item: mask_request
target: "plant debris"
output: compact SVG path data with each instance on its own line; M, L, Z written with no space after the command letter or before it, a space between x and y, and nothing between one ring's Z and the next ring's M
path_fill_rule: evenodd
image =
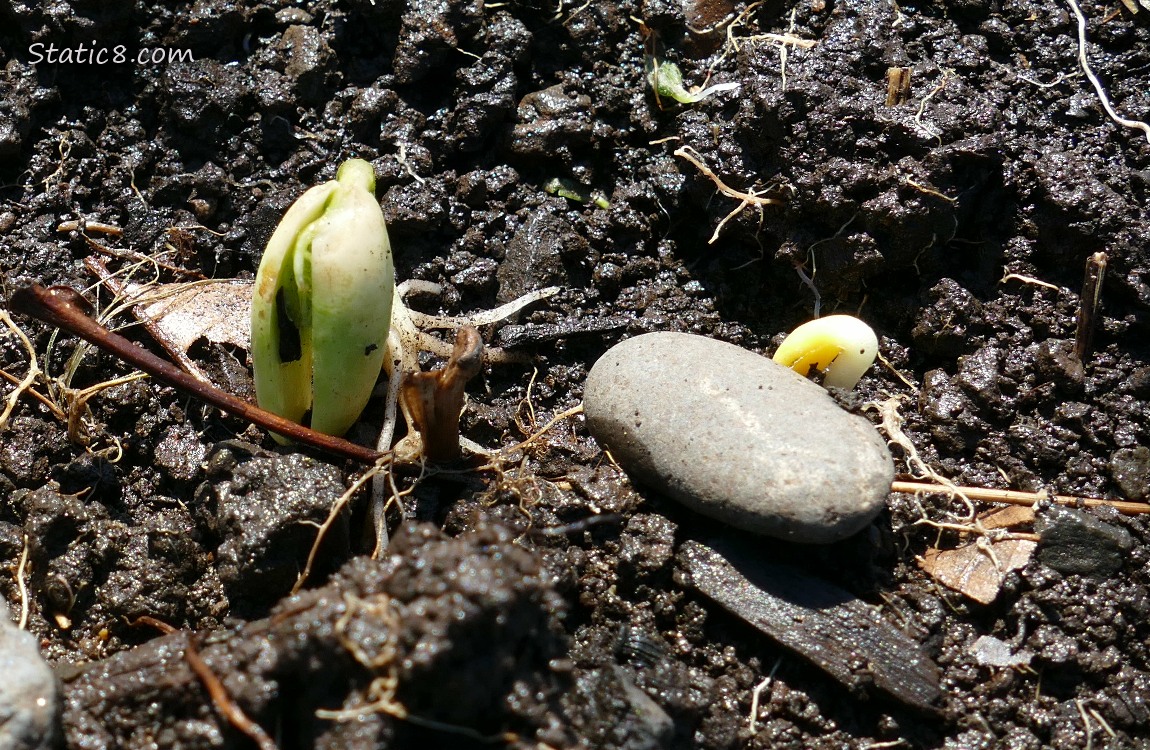
M995 600L1007 575L1011 572L1022 568L1027 564L1038 545L1033 541L1013 539L993 542L984 540L969 543L952 550L929 549L918 560L920 567L941 583L982 604L989 604Z
M930 714L938 711L940 670L919 645L880 616L874 608L841 589L789 566L744 561L739 569L712 548L692 540L683 544L679 555L687 583L769 637L806 658L854 692L871 685L903 703Z

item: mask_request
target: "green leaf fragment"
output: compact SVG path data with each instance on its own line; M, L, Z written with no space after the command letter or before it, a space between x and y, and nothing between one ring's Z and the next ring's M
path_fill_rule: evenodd
M693 92L686 89L683 83L682 74L677 65L668 61L659 62L652 57L648 57L646 63L648 78L650 84L659 97L668 98L683 104L694 104L718 92L738 89L740 84L733 82L714 85L699 91Z

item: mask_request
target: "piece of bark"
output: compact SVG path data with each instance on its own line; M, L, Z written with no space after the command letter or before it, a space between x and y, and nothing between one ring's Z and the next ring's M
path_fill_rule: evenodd
M722 555L700 542L688 541L683 544L678 560L689 585L788 649L793 650L855 692L871 686L909 706L930 713L938 713L940 671L918 643L882 618L875 608L842 589L788 566L760 562L737 569Z

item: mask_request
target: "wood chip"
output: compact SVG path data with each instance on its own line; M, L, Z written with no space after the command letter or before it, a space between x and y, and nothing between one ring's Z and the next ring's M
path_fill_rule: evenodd
M844 590L789 566L757 562L736 567L715 550L692 540L683 543L679 561L690 585L783 646L791 649L852 690L862 690L870 685L909 706L930 713L938 713L940 670L917 642L883 618L877 609Z

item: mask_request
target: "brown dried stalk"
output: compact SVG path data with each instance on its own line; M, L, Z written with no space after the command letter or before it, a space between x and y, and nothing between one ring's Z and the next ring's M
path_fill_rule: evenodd
M90 305L77 290L64 286L45 287L32 285L17 290L11 297L10 308L77 336L109 352L162 382L225 411L300 443L312 446L326 452L373 466L385 454L342 439L314 431L244 401L209 384L202 383L173 365L123 337L108 330L90 316Z

